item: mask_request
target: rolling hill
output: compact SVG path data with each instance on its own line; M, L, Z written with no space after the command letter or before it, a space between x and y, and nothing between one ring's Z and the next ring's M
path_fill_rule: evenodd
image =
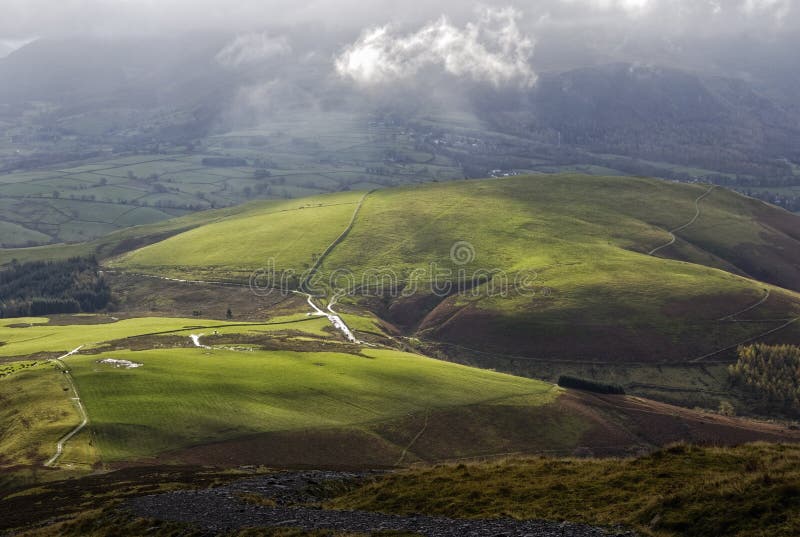
M281 275L314 272L307 284L324 294L339 286L351 288L353 301L371 309L405 334L489 352L535 358L609 362L683 362L718 356L718 351L770 331L795 318L798 313L800 218L723 189L642 179L574 176L533 176L520 178L462 182L376 191L367 195L348 229L360 192L326 198L321 204L348 202L335 210L309 203L304 210L285 214L255 209L107 260L109 268L179 278L231 279L246 282L249 274L274 262L277 285ZM455 244L463 246L466 263L450 258ZM791 323L777 331L792 341L798 334ZM324 249L347 228L349 233L328 252ZM443 286L438 292L431 289L436 270ZM730 316L757 304L742 319ZM512 289L516 280L525 289Z
M468 364L555 381L561 373L622 384L632 393L683 405L715 407L724 399L736 400L726 372L738 345L751 342L794 343L800 341L798 216L721 188L633 178L550 175L432 184L419 187L325 195L310 199L252 203L242 207L129 230L83 245L5 251L23 257L84 252L99 255L109 270L171 278L246 283L255 273L257 285L295 289L303 285L317 295L330 298L341 287L351 292L338 300L345 313L369 311L380 318L397 345Z

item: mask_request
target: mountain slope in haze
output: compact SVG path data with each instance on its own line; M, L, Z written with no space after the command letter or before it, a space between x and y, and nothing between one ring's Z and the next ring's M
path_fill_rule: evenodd
M800 155L794 140L798 133L796 110L756 89L749 81L670 68L620 63L583 68L544 76L531 95L530 110L536 123L561 132L561 143L585 148L601 153L610 153L678 164L693 164L716 170L748 174L748 167L786 158L798 160Z
M780 50L792 50L792 40L772 49L754 43L744 65L680 62L668 58L644 63L629 57L553 62L539 56L539 81L533 89L498 91L441 77L368 95L334 77L330 50L320 53L320 47L337 47L343 36L322 33L309 43L305 34L287 34L285 51L242 66L225 65L217 57L233 36L203 35L111 40L90 38L34 41L0 60L0 95L0 118L7 115L11 125L25 123L24 115L39 116L26 132L35 138L64 138L64 144L33 144L39 152L78 154L114 147L118 150L152 150L160 145L182 145L207 141L209 135L269 123L279 111L315 108L351 115L388 113L402 122L423 122L431 116L475 114L483 120L482 135L493 130L521 137L529 147L510 153L530 160L553 151L561 164L610 165L622 155L636 160L633 165L653 164L669 178L680 176L686 167L701 167L703 175L732 175L735 181L756 179L768 185L780 178L798 184L791 162L800 161L797 145L799 111L795 98L797 82L789 67L793 58ZM33 159L11 152L8 169L64 160ZM505 160L498 155L479 165L487 172ZM294 137L305 134L302 118L293 130ZM42 114L36 114L37 104L47 103ZM473 168L465 157L464 170ZM776 58L770 66L764 58Z
M249 273L274 263L277 281L281 275L314 272L308 286L324 294L338 287L351 287L353 301L369 308L407 334L481 351L536 358L606 362L681 362L726 356L737 344L767 333L789 342L800 336L792 320L800 314L800 271L797 264L799 217L722 189L644 179L573 176L532 176L498 180L469 181L376 191L357 204L362 194L343 194L353 209L332 212L324 205L284 214L251 213L189 231L108 261L114 269L187 278L246 280ZM328 251L324 248L344 231L349 231ZM297 285L303 278L286 278L287 285ZM450 284L435 290L431 281ZM673 243L669 230L680 228ZM741 319L732 315L747 309Z

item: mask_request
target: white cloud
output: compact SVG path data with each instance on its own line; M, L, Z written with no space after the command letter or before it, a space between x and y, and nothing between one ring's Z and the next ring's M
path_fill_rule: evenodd
M745 0L744 4L742 8L745 13L749 15L754 14L760 14L767 13L772 15L777 19L782 19L787 16L791 8L791 0Z
M0 39L0 59L5 57L20 48L36 40L35 38L29 38L27 39Z
M215 58L219 64L229 67L237 67L257 63L274 57L286 55L291 52L291 48L285 37L272 37L265 33L251 33L238 36L217 53Z
M588 7L601 10L615 10L619 9L631 13L642 12L658 0L560 0L568 4L573 3L582 4Z
M492 83L496 86L516 83L522 86L531 86L536 82L536 76L530 64L534 48L534 40L521 32L517 24L519 13L512 8L495 9L485 8L481 12L477 21L466 24L463 28L455 27L445 15L413 33L401 36L396 36L390 26L377 27L364 32L359 39L340 54L335 63L338 74L364 85L378 84L415 76L423 68L434 66L454 76Z

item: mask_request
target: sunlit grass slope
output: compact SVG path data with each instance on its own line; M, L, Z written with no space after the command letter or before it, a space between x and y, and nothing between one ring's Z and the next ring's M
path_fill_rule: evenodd
M509 271L565 265L577 262L593 264L608 260L599 270L622 269L625 277L639 268L625 266L671 238L667 231L689 221L695 214L695 199L707 190L708 186L669 183L650 179L558 175L475 181L468 181L377 191L367 198L354 229L326 260L324 267L330 270L343 267L356 271L374 267L389 267L405 275L432 262L455 268L450 259L451 248L455 241L469 241L476 257L464 268ZM720 242L759 242L758 228L750 225L750 214L741 207L752 201L727 193L714 199L713 194L703 202L701 218L706 227L716 224L716 235ZM670 272L677 265L666 265L660 272Z
M180 277L184 276L203 277L213 275L218 277L246 280L254 269L265 267L273 260L278 269L291 269L300 273L312 265L316 255L320 255L348 224L362 193L343 193L276 203L258 210L249 210L207 226L202 226L124 255L110 262L110 266Z
M0 466L10 466L18 464L41 464L53 455L57 439L75 426L80 420L78 412L70 398L71 394L65 390L68 385L62 374L52 365L45 362L18 362L10 364L0 364L0 370L17 366L15 372L0 377ZM83 438L76 438L74 444L85 451L86 443ZM24 364L28 366L24 368L18 367Z
M98 355L69 357L68 362L85 403L104 460L109 461L148 456L167 450L263 432L351 426L399 417L415 411L471 404L530 394L526 401L533 406L552 401L559 390L550 384L442 362L407 353L385 350L367 350L361 355L325 352L258 351L242 352L188 348L137 352L123 351ZM144 365L134 369L117 368L97 362L106 358L127 359Z

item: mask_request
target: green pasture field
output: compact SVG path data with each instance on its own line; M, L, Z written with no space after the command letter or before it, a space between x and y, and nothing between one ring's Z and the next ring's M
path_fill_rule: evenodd
M559 391L550 384L446 363L411 354L386 350L364 350L361 355L324 352L255 351L242 352L188 348L162 351L117 352L86 356L77 355L66 359L87 408L103 459L107 461L138 458L175 448L263 432L349 426L388 419L428 408L445 408L520 396L530 396L528 404L541 405L552 401ZM144 364L136 369L125 369L97 363L104 358L124 359Z
M215 329L220 333L253 333L272 332L278 330L296 330L321 337L327 333L323 329L329 326L328 318L299 316L280 318L263 323L243 323L219 321L204 319L185 319L161 317L148 317L134 318L96 324L66 324L50 325L47 318L22 318L0 319L0 357L22 357L43 352L66 353L80 346L89 349L101 347L103 343L136 336L166 334L182 335L188 337L192 334L209 333Z
M268 265L272 259L277 269L292 269L299 273L313 264L315 255L320 254L336 239L350 220L362 193L342 193L297 201L274 202L263 210L251 211L223 220L213 226L196 228L166 240L121 256L109 262L109 266L142 272L175 275L185 274L200 269L205 273L248 272Z

